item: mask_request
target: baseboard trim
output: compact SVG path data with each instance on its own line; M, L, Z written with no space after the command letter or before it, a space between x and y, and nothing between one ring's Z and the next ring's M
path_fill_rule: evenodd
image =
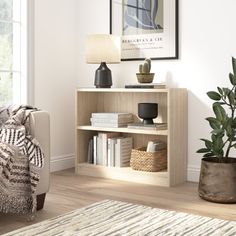
M199 180L200 171L200 167L198 166L197 166L192 165L188 166L187 176L187 180L191 182L198 182Z
M51 158L50 165L50 172L53 172L58 171L75 167L75 154L66 154L68 155L56 156Z

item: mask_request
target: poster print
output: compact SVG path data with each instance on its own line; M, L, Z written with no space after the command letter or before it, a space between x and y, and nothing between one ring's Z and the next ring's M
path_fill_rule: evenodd
M122 50L121 54L122 60L142 60L147 57L154 59L177 59L178 57L178 5L177 0L110 0L110 33L121 36L122 40Z

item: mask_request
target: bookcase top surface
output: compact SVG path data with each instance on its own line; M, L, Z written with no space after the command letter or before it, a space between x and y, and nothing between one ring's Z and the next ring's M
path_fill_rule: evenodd
M149 89L132 88L101 88L77 88L77 91L80 92L111 92L135 92L139 93L146 92L144 93L148 92L153 93L153 92L166 93L170 90L169 88L161 89L153 89L147 88Z

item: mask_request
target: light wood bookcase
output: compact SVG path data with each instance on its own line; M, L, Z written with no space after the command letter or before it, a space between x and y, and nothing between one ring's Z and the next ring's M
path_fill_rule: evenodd
M134 89L116 88L106 89L84 88L79 88L76 92L76 173L79 175L84 175L96 177L116 179L121 180L149 184L163 186L173 186L182 183L186 181L187 163L187 90L182 88L154 89ZM168 164L167 170L159 172L150 172L136 171L128 167L119 168L113 167L100 166L86 163L87 159L88 144L90 139L99 132L121 132L125 136L132 136L134 147L146 146L149 140L158 139L167 142ZM153 102L158 103L158 116L154 121L167 123L168 128L163 130L148 130L140 129L91 127L90 122L91 112L130 112L137 116L138 110L138 103L142 102Z

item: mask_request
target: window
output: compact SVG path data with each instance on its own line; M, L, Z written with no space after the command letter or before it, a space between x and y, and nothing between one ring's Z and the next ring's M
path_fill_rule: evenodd
M27 27L27 0L0 0L0 106L12 104L25 104L27 101L27 45Z

